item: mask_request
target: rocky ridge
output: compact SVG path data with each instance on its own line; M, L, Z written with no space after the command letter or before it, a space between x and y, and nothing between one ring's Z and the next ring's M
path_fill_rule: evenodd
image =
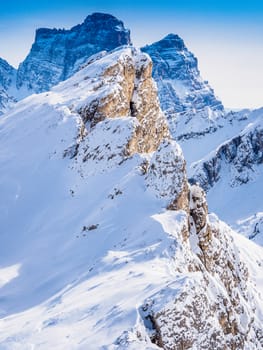
M260 119L252 124L251 124L238 135L227 141L218 147L216 151L215 151L205 159L193 165L194 173L193 178L207 191L212 187L220 180L221 176L226 176L226 169L228 169L229 177L229 185L232 187L243 185L254 179L257 174L257 168L263 161L263 145L262 141L263 133L262 124Z
M116 349L145 349L155 349L159 348L167 350L188 349L261 349L263 345L263 336L259 320L255 322L254 313L257 307L253 300L251 293L257 293L250 279L248 269L240 258L233 241L231 229L226 225L219 221L215 215L209 215L204 191L194 184L188 191L190 198L188 215L184 211L184 219L180 229L176 220L173 222L176 228L173 233L176 242L173 248L174 260L173 269L177 276L171 283L145 300L140 309L141 320L130 332L125 332L116 342ZM157 347L149 347L147 342L149 338ZM170 220L174 218L172 212L166 212ZM183 253L183 260L179 257Z
M208 195L212 210L216 212L220 217L230 224L233 228L261 245L263 244L262 235L260 229L255 235L255 221L263 209L261 203L262 192L261 188L262 174L262 154L263 150L262 145L262 109L251 111L243 111L230 114L228 122L221 131L228 135L228 140L222 143L205 157L191 165L191 169L190 181L193 183L199 183L206 191ZM227 211L222 200L222 195L223 191L228 204ZM216 131L215 138L219 134ZM220 141L220 134L218 138Z
M248 270L240 259L231 239L231 230L212 215L208 216L208 210L204 191L198 186L188 186L183 153L177 143L171 140L162 114L158 106L156 90L151 78L151 62L148 57L133 49L128 48L122 51L118 50L100 60L93 62L87 71L98 64L103 67L102 74L96 74L97 79L104 81L103 88L105 94L95 88L92 95L96 97L97 108L90 113L89 107L94 105L94 99L90 99L88 104L78 110L86 126L92 131L81 144L79 153L84 161L91 159L99 164L105 156L111 159L115 150L111 149L109 154L99 147L95 153L95 148L90 150L89 144L94 136L95 130L106 124L105 133L112 129L111 124L116 130L115 115L124 120L131 117L143 124L146 117L148 124L143 133L139 132L132 133L126 146L126 151L118 155L125 158L138 153L142 154L153 152L150 157L146 157L142 163L147 189L164 202L169 210L184 210L180 213L184 218L180 228L176 233L176 242L183 250L185 267L175 265L173 270L183 276L183 272L191 274L191 281L187 279L178 289L176 281L147 300L141 308L142 322L148 324L149 319L153 326L145 330L153 343L166 350L186 348L207 348L212 347L216 349L226 348L233 349L258 348L263 347L259 321L254 319L254 305L249 293L255 293L253 285L248 276ZM149 136L153 142L145 148L141 143ZM161 121L163 132L157 132L156 123ZM114 62L104 68L103 60ZM174 259L179 254L175 248ZM108 80L110 76L110 87L108 90ZM200 331L205 336L200 339ZM153 138L152 129L157 137ZM140 87L144 93L140 95ZM207 289L214 292L207 293Z

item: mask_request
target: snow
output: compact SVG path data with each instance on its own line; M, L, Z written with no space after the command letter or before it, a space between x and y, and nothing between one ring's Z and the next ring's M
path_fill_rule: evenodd
M1 271L0 307L1 311L0 342L2 349L54 348L61 349L83 348L96 349L113 343L122 333L136 324L137 314L136 305L142 303L146 295L162 285L168 277L166 258L159 256L166 245L164 241L169 239L152 216L161 209L160 203L148 195L139 168L142 161L141 156L135 156L121 165L114 163L113 167L106 160L99 163L91 160L83 163L80 158L72 159L63 156L66 149L76 142L81 124L80 116L75 113L71 106L79 106L79 98L84 102L89 94L89 81L84 79L87 73L94 74L90 67L86 67L69 82L65 82L49 93L32 96L18 103L16 109L3 117L0 122L1 134L1 149L0 160L1 166L0 183L2 198L0 261ZM129 117L103 121L91 132L87 141L93 148L106 143L116 148L124 143L135 119ZM116 54L102 61L103 66L115 60ZM82 229L97 226L94 230ZM119 132L109 133L117 128Z
M217 213L221 219L225 221L235 229L262 245L262 235L260 229L257 235L252 235L256 224L255 219L258 213L263 212L262 201L261 199L263 194L261 184L263 180L263 170L261 157L262 109L249 112L244 110L233 115L233 119L231 123L227 119L224 126L213 134L204 136L201 140L195 140L200 144L200 148L194 148L198 150L192 153L188 159L192 157L202 156L216 145L216 148L206 155L199 161L191 164L189 176L206 183L208 194L209 209ZM211 178L206 178L202 179L204 169L203 164L208 167ZM188 142L187 147L194 144L194 139ZM189 154L190 148L186 152L186 158ZM225 138L224 143L220 143ZM247 222L251 220L250 224Z
M15 109L0 119L0 168L1 214L0 221L0 348L4 350L50 349L109 350L125 348L126 340L130 349L157 349L143 326L141 307L147 299L165 291L165 302L171 301L177 290L194 286L201 274L187 271L186 263L190 260L200 261L191 248L191 242L182 242L182 230L188 227L187 214L183 211L169 211L165 209L163 200L151 194L141 170L141 165L147 157L155 159L156 154L142 155L136 154L129 158L121 158L120 154L136 125L136 120L128 116L112 118L99 122L93 130L88 130L88 135L81 144L79 140L82 119L76 110L89 102L100 91L94 87L101 72L131 51L127 48L106 56L86 67L69 80L60 84L50 92L32 96L18 103ZM262 291L263 284L259 276L261 266L254 261L262 262L262 249L254 246L251 251L256 253L255 258L245 251L246 240L241 243L236 239L237 247L241 246L244 257L249 263L251 277L258 283L257 288ZM184 164L180 147L171 142L168 150ZM72 158L68 152L75 144L79 144L79 154ZM103 92L111 93L117 87L110 84L103 86ZM95 156L83 161L87 149ZM141 339L135 338L136 331L140 331ZM118 155L108 160L113 151ZM215 289L221 286L215 282ZM168 160L164 151L164 161ZM261 317L259 308L257 318Z
M2 268L0 268L0 288L2 288L5 284L10 283L10 281L19 276L20 265L19 264L15 264L15 265Z
M263 219L263 213L261 212L257 212L257 213L250 216L244 219L238 220L237 223L237 230L246 237L253 240L254 242L260 244L258 245L263 245L263 225L262 227Z
M223 178L209 191L207 196L210 210L216 212L217 215L225 221L232 225L233 225L239 220L255 213L259 211L262 207L262 200L263 190L261 185L263 180L263 167L261 166L259 170L259 174L256 180L250 182L244 185L236 187L229 187L229 180L227 176Z
M215 152L221 145L234 137L238 135L246 128L249 123L255 123L258 117L262 114L262 109L253 111L243 110L239 112L231 113L227 114L224 120L221 120L222 124L215 132L208 133L199 137L190 138L188 139L180 140L179 143L182 148L187 164L188 172L190 178L192 175L192 171L193 163L198 161L202 161L208 158L210 153Z
M224 111L222 103L216 98L212 89L207 82L201 78L196 57L187 49L182 39L178 35L170 34L161 40L150 45L143 47L142 51L147 53L151 56L153 63L153 78L157 81L159 99L162 109L167 117L171 134L177 140L195 137L201 134L204 134L216 129L224 115Z

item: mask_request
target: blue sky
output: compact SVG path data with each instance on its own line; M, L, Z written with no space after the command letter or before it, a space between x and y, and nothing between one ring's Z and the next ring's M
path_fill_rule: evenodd
M189 49L198 57L199 65L203 78L209 80L216 93L227 107L258 107L263 106L263 1L256 0L244 1L231 0L227 1L207 0L167 1L134 0L129 2L122 0L109 1L101 0L94 1L84 0L10 0L0 4L0 57L7 59L10 63L16 66L23 60L29 51L34 39L35 29L39 27L62 27L69 28L74 25L82 22L87 15L93 12L108 12L123 20L126 26L131 29L133 43L138 46L158 40L168 33L173 32L179 34L185 41Z

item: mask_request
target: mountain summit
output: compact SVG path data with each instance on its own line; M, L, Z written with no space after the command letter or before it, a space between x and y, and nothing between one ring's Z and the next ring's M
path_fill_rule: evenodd
M207 82L202 79L199 72L197 59L186 47L183 40L177 34L169 34L161 40L150 45L143 47L142 51L148 53L152 59L153 63L153 77L157 83L158 87L160 103L167 117L172 134L177 140L190 138L208 132L217 128L219 119L224 113L224 108L221 102L215 97L214 92Z
M111 15L102 13L94 13L87 17L83 23L68 30L62 29L53 29L41 28L36 31L35 41L28 56L26 57L25 61L20 64L17 74L17 88L26 87L29 91L37 93L48 90L53 86L73 75L77 71L81 65L85 63L89 57L101 51L109 51L117 47L124 45L128 45L131 43L129 30L125 28L123 22Z

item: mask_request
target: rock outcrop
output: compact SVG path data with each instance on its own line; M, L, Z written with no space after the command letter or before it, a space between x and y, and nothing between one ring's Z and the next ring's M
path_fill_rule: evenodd
M169 209L174 210L178 210L182 209L189 212L189 192L186 172L185 161L180 146L175 141L169 140L164 140L160 145L156 152L153 155L148 165L148 169L146 177L146 183L148 188L159 198L163 198L166 202Z
M8 64L8 62L0 58L0 115L4 113L15 101L15 99L11 96L10 89L15 82L15 78L16 72L15 68Z
M90 97L89 103L82 106L78 111L86 125L92 128L99 122L107 118L126 117L133 117L138 123L136 127L134 136L129 142L126 153L130 155L137 152L142 153L155 151L163 138L169 135L165 119L158 102L156 86L152 79L152 63L148 56L140 52L133 48L127 48L122 51L117 49L112 55L118 56L115 60L111 60L110 63L103 68L100 74L95 77L87 75L86 79L90 86L94 86L94 92ZM96 61L87 66L87 70L92 71L93 67L92 64L96 66ZM109 61L110 56L105 58L105 62ZM98 83L94 83L94 78Z
M263 246L263 212L258 212L256 213L239 221L239 224L237 228L239 233L252 240L256 243L262 246Z
M83 23L74 27L69 30L61 29L53 29L41 28L36 31L35 41L28 56L19 66L17 74L17 87L26 89L30 92L36 92L37 93L48 90L53 86L73 75L77 71L81 65L85 63L89 57L101 51L110 51L115 48L123 45L130 44L130 34L129 30L125 28L122 22L111 15L100 13L94 13L86 18Z
M187 49L182 39L178 35L170 34L158 42L142 47L142 52L147 52L153 60L153 76L158 86L158 90L161 106L167 117L171 133L177 140L190 138L204 134L216 130L224 113L224 109L222 103L215 97L214 92L206 81L201 78L198 68L197 58Z
M63 99L69 103L71 112L81 117L82 122L76 143L65 150L64 155L72 158L76 156L84 161L86 170L90 167L90 171L104 171L121 163L126 159L136 153L142 154L156 151L163 140L170 137L165 117L160 108L155 84L152 78L152 63L149 56L132 47L124 47L94 58L79 72L73 77L52 90L56 92L63 90Z
M177 276L175 281L146 300L140 311L144 323L149 336L154 344L165 350L198 349L256 349L261 349L263 345L263 340L260 322L254 318L254 303L250 293L254 286L249 278L247 267L240 259L231 238L231 229L224 224L214 215L209 215L204 191L199 187L195 185L190 187L190 198L188 219L190 223L188 236L179 231L176 237L175 260L181 248L185 252L185 267L175 261L174 272Z
M222 177L228 177L228 184L232 187L243 185L253 180L257 175L257 167L263 163L263 131L261 119L259 119L251 124L238 135L227 141L221 145L205 159L198 162L193 165L193 180L197 182L207 191L217 183Z

